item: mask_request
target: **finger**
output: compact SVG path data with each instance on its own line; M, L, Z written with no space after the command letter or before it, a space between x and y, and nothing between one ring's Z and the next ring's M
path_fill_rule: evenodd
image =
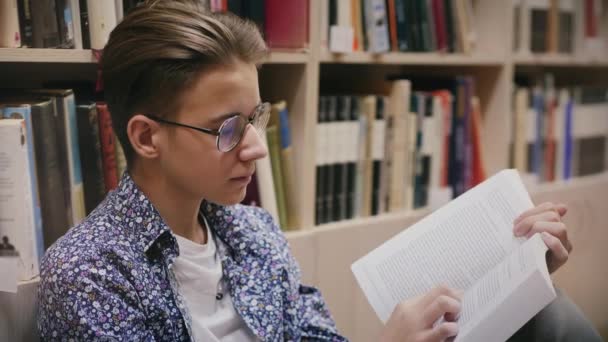
M549 234L550 233L543 232L542 235L543 240L549 249L551 254L551 257L553 265L552 266L553 270L560 266L564 264L568 259L569 254L566 248L561 242L558 238Z
M565 245L565 243L568 239L566 225L561 222L554 222L538 221L533 224L531 228L526 235L526 239L532 237L534 234L539 233L546 232L556 237Z
M462 299L463 293L462 291L453 289L443 285L441 285L436 287L431 290L425 295L423 297L421 301L424 308L430 306L433 301L438 297L443 295L448 296L455 299L460 301Z
M522 220L528 217L536 215L546 211L556 211L555 206L556 205L550 202L545 202L535 207L528 210L521 214L515 219L514 224L518 223Z
M459 330L458 324L453 322L444 322L439 324L431 329L426 330L422 332L419 336L420 336L419 341L443 341L448 338L456 336L458 334Z
M568 210L567 205L561 203L556 205L556 209L558 212L560 216L560 217L564 217L567 213Z
M527 235L530 230L535 223L540 221L549 222L558 222L561 220L558 213L555 211L545 211L538 214L531 216L525 218L515 225L513 230L515 236L523 236Z
M458 315L461 309L461 305L460 301L452 297L445 295L441 295L436 298L429 306L425 308L423 315L423 321L427 327L431 327L438 320L448 314L454 317Z

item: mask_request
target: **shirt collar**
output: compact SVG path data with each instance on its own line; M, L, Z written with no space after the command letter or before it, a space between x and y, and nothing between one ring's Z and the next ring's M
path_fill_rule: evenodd
M125 172L117 188L112 195L114 200L109 203L113 208L122 227L132 232L135 236L138 249L150 257L156 253L160 253L168 259L169 265L179 254L179 246L169 227L149 199L140 189L129 174ZM234 207L220 205L204 200L201 205L201 212L207 220L211 233L216 234L227 246L232 253L230 241L232 233L241 231L238 229L233 229L235 225L240 226L235 218Z

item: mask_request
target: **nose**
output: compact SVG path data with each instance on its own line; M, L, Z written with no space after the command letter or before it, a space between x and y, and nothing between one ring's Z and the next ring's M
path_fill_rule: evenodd
M260 136L252 125L248 125L245 129L244 135L241 142L241 147L238 152L238 156L241 161L245 162L249 161L253 161L264 158L268 155L268 152L266 144L264 140L266 136Z

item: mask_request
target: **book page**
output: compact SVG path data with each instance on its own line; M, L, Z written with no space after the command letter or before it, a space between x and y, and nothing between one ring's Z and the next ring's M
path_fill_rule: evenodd
M462 301L463 307L458 321L460 330L457 340L462 340L469 332L478 327L485 328L489 335L496 330L487 324L498 324L502 326L510 324L508 319L497 322L491 322L484 325L484 319L494 312L510 298L517 291L527 291L525 297L528 305L534 305L540 309L546 305L543 299L547 297L554 298L555 294L550 279L545 259L545 254L548 249L538 233L524 243L493 269L472 286L465 294ZM545 283L546 287L540 287L540 293L532 293L534 286L523 286L534 273L542 275L539 279ZM522 316L519 303L511 302L514 306L510 316ZM515 331L522 326L515 326L510 329Z
M406 299L425 294L435 286L444 285L458 289L467 290L522 244L525 239L513 237L513 221L519 214L533 206L517 172L513 170L504 170L446 205L388 241L353 264L352 270L368 300L382 321L387 320L396 304Z

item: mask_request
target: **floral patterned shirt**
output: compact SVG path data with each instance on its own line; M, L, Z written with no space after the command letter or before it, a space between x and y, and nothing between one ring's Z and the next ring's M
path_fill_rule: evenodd
M137 187L129 175L125 173L117 189L109 194L84 222L71 229L46 252L41 269L38 327L42 340L162 341L190 341L192 336L187 308L179 292L172 268L173 262L180 252L174 236L150 201ZM346 341L338 332L319 290L300 284L300 270L289 249L288 242L269 214L263 209L238 205L226 207L203 201L201 212L205 217L213 234L224 243L218 244L224 279L229 286L235 308L250 329L263 341L297 341L301 340Z

